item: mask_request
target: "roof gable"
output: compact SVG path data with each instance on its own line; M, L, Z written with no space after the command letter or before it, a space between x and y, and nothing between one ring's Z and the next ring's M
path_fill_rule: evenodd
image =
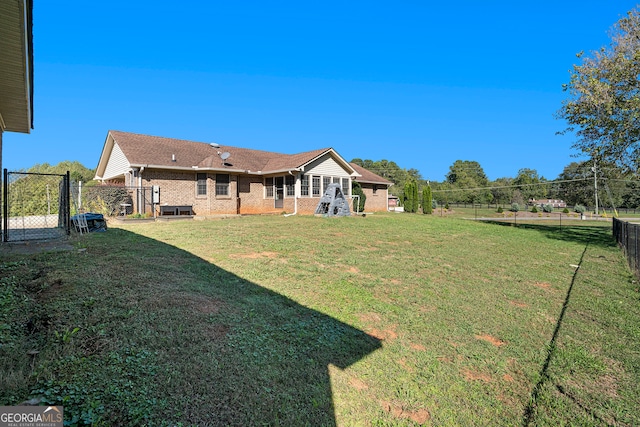
M390 181L354 163L351 163L352 168L362 176L355 179L357 182L375 184L380 184L389 186L394 184Z
M210 144L185 140L145 135L112 130L108 133L96 173L96 179L105 179L105 172L111 156L118 153L114 151L114 146L119 147L130 167L140 167L237 172L260 174L265 174L296 170L304 171L305 166L325 155L329 155L349 174L354 176L358 175L351 165L341 157L331 148L327 148L294 154L286 154L228 146L214 146ZM223 161L220 155L225 152L229 152L229 157Z

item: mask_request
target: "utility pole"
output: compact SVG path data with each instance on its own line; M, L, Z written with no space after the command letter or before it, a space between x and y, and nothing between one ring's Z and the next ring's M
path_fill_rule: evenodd
M593 165L592 170L594 173L594 179L595 199L595 215L597 216L599 212L598 211L598 198L597 177L597 162L594 158L594 167Z

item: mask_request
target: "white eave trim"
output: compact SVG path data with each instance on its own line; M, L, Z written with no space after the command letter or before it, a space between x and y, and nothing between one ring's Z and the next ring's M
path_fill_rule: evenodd
M371 181L365 180L361 180L355 179L355 181L359 183L374 184L381 185L385 185L388 187L394 184L387 182Z
M303 164L297 169L304 172L305 167L316 160L327 154L329 154L336 159L337 159L347 171L351 171L350 175L353 175L353 173L357 173L353 167L332 148L330 148L316 156Z

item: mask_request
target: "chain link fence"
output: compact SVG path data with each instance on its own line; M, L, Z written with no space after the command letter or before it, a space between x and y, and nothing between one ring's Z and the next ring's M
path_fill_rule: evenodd
M80 183L72 183L71 188L72 197L78 211L90 212L102 214L105 216L153 216L152 193L152 187L131 187L112 185L106 185L84 186Z
M640 224L631 223L614 218L613 221L613 234L618 244L623 250L628 262L636 277L640 278L640 254L639 250L640 238Z
M4 169L3 192L3 226L2 241L9 242L36 240L48 240L63 237L70 233L69 174L64 175L21 172L10 172Z

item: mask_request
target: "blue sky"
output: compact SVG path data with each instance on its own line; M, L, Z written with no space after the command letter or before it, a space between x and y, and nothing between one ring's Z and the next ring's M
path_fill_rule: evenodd
M109 129L287 153L332 147L346 159L394 160L401 168L416 168L424 178L441 182L456 159L478 161L490 179L516 175L520 168L532 168L548 179L555 179L567 164L576 160L572 136L555 135L565 124L553 117L566 95L561 91L579 51L595 50L609 43L609 28L636 4L632 1L464 1L452 2L396 1L257 2L112 0L107 1L34 1L35 127L30 135L4 134L3 166L13 171L41 163L55 164L63 160L77 160L91 169L96 166Z

